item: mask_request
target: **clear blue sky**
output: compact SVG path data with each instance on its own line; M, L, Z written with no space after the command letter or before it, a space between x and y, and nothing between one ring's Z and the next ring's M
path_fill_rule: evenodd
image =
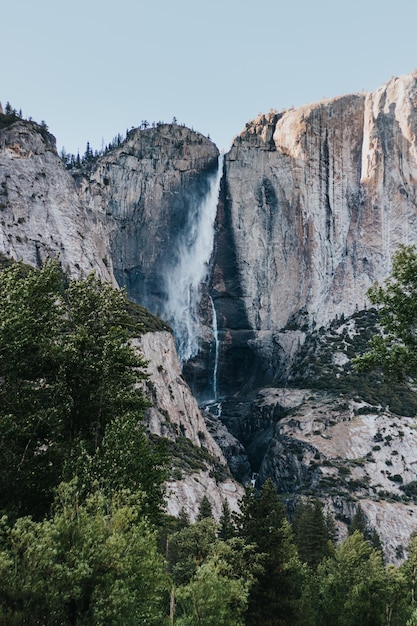
M235 135L260 112L300 105L341 94L374 90L394 75L398 76L417 69L417 0L253 0L36 0L9 1L2 6L0 29L1 56L0 71L0 100L4 105L7 101L37 121L45 120L57 140L58 148L64 147L71 152L84 152L87 139L95 149L144 120L170 122L173 118L211 137L219 147L227 149Z

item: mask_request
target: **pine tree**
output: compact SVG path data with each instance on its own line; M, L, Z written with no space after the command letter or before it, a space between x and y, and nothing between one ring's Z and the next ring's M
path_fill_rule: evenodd
M219 530L218 537L224 540L230 539L235 536L236 530L233 523L231 510L227 499L224 499L222 505L222 513L219 522Z
M0 511L12 516L27 514L43 517L51 502L54 489L60 481L82 471L87 478L90 472L104 485L121 487L149 489L149 505L162 504L162 458L152 453L153 445L138 427L147 404L137 384L144 376L144 363L128 341L132 320L127 311L127 299L125 293L101 282L93 274L85 281L67 281L56 263L47 263L40 272L16 263L0 273L0 455L4 464L0 477Z
M325 557L331 555L333 551L328 529L323 513L321 504L316 500L313 505L310 503L298 505L292 526L295 534L295 538L300 559L314 569L316 569L321 560Z
M258 495L254 489L248 489L241 504L241 514L237 519L239 536L244 539L247 544L255 544L262 557L263 572L258 577L250 592L246 620L247 626L275 626L292 625L296 622L297 604L300 593L299 582L300 564L290 525L285 515L285 509L272 482L268 480Z
M361 532L364 536L368 533L368 524L367 519L359 503L356 509L348 529L349 535L353 535L354 532L357 531Z
M356 509L348 529L349 535L352 535L355 531L359 531L370 544L373 547L378 549L382 551L382 545L378 534L375 528L371 526L368 522L367 518L362 508L359 503Z
M199 511L197 517L197 521L200 521L207 518L212 518L213 516L212 511L212 507L207 497L204 495L202 500L200 504Z

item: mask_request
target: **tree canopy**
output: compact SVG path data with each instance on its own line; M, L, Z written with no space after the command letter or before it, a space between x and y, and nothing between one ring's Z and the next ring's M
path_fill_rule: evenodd
M0 273L0 457L3 470L0 476L0 510L12 516L27 514L42 517L50 506L55 488L63 478L69 479L87 463L87 468L100 480L100 471L114 480L134 482L138 489L155 482L152 499L154 507L162 502L162 486L161 458L145 436L141 424L147 403L137 384L145 376L144 361L129 342L132 320L127 311L126 293L102 282L93 274L83 281L67 280L56 262L48 262L39 272L16 262ZM141 456L147 460L140 470ZM131 463L135 463L136 473L132 470Z
M78 484L74 481L59 487L52 517L36 522L27 517L18 519L11 528L3 523L0 529L0 624L11 626L44 624L49 626L56 625L88 624L122 626L145 624L157 626L167 623L164 618L166 599L169 586L162 555L158 552L155 534L143 514L140 495L119 491L108 497L99 492L92 493L82 502L78 501Z

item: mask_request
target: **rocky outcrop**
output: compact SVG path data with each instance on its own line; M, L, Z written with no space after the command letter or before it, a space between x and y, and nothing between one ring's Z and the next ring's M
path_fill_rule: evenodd
M45 128L33 122L13 120L13 116L5 116L4 120L12 119L10 124L0 123L0 253L38 267L48 257L59 258L66 271L74 277L85 276L94 270L107 281L113 281L107 234L107 225L101 214L88 210L79 197L73 178L65 168L56 151L55 139Z
M191 521L195 521L203 498L205 497L210 501L213 517L218 521L222 513L223 501L227 501L232 512L239 512L239 501L243 497L244 489L235 480L228 478L219 483L211 476L209 470L194 473L181 480L168 481L167 486L166 498L167 504L167 512L172 515L178 516L181 510L187 512Z
M168 482L166 496L168 514L177 515L183 508L193 521L197 515L201 501L205 495L212 505L213 514L218 520L221 514L223 501L226 499L232 511L237 511L244 492L243 487L230 475L225 457L209 431L195 399L183 378L172 333L166 332L145 333L137 340L137 344L148 363L147 370L149 377L144 386L145 393L151 401L152 405L145 414L149 431L169 439L173 442L174 457L171 478ZM189 460L193 453L190 446L185 447L180 443L183 438L187 439L195 449L197 464L193 467Z
M161 436L175 437L181 434L189 439L193 445L199 447L203 445L210 454L221 463L226 465L221 449L215 443L209 433L202 415L196 401L182 375L173 337L171 333L170 332L147 333L141 336L137 341L140 351L148 363L147 368L149 379L144 388L152 402L152 407L147 410L147 424L150 431Z
M267 388L260 391L247 409L246 416L241 413L240 426L248 455L257 477L257 485L261 485L267 478L272 478L280 493L285 494L289 508L302 497L320 499L338 522L339 538L346 536L348 526L359 504L370 525L377 530L387 559L394 562L403 557L410 540L410 535L417 525L417 468L415 454L417 439L414 417L399 416L380 406L371 405L360 400L342 398L337 394L308 389Z

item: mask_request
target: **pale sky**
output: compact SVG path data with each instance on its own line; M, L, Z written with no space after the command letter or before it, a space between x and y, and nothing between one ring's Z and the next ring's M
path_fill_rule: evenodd
M417 0L238 0L98 0L8 0L2 5L0 27L0 100L4 106L7 101L38 122L44 119L57 140L58 149L83 153L88 139L93 149L99 149L116 135L140 124L142 120L171 122L173 118L211 137L220 148L228 149L234 136L240 133L246 122L272 108L278 110L344 94L374 90L391 78L417 70Z

